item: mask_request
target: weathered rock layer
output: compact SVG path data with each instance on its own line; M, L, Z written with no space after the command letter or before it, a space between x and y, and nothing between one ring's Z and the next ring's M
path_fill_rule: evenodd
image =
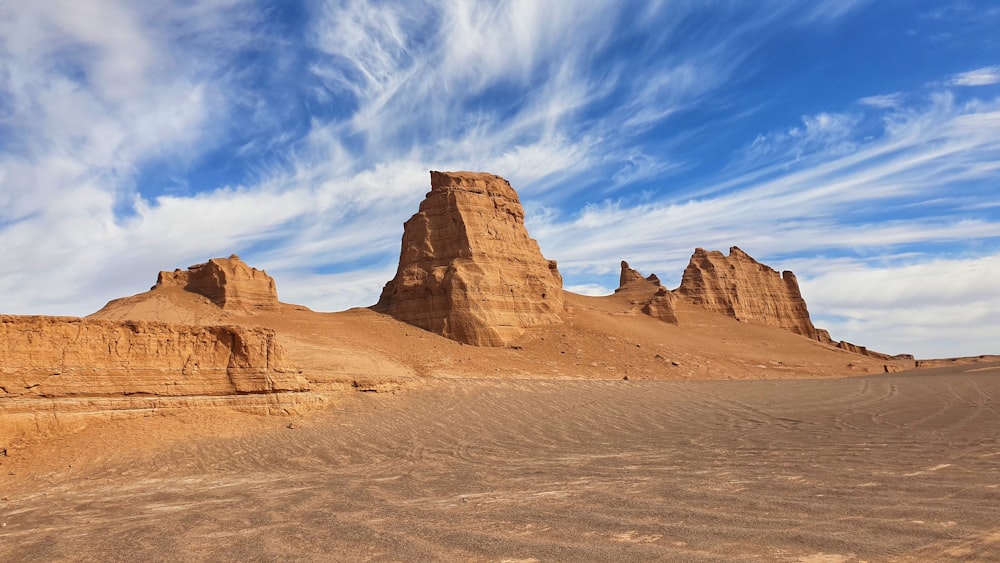
M485 173L431 171L431 188L416 213L405 223L399 266L395 277L385 285L375 310L387 313L398 319L463 343L484 346L503 346L519 336L526 327L561 322L562 300L562 280L555 262L544 259L536 241L529 236L524 224L524 212L516 192L504 178Z
M178 269L172 272L160 271L156 284L152 289L175 286L205 296L218 306L228 310L276 310L280 307L274 279L265 272L249 266L234 254L227 258L214 258L205 263L193 265L186 270Z
M689 301L708 310L724 314L741 321L782 328L812 339L818 339L817 331L810 319L806 304L801 295L797 281L793 273L789 271L779 272L758 262L734 245L727 257L718 251L707 251L701 248L696 249L683 275L681 284L675 292Z
M205 395L228 395L308 390L308 381L284 364L283 351L271 329L234 326L213 326L199 327L146 322L119 322L69 317L15 316L0 316L0 397L14 398L105 397L132 395L186 396Z
M620 286L616 290L616 294L628 297L633 306L639 309L642 313L669 323L678 324L674 303L674 295L663 285L655 274L645 277L640 273L629 266L628 262L622 260L621 265Z

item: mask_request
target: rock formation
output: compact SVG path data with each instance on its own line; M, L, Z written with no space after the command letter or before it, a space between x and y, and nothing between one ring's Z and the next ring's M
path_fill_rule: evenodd
M832 345L836 343L827 329L817 328L816 331L817 334L816 339L821 342Z
M884 360L913 360L912 356L907 354L895 355L895 356L870 350L867 347L858 345L846 341L842 341L830 343L840 349L856 354Z
M406 322L464 343L483 346L503 346L519 336L526 327L561 322L562 300L562 280L555 262L544 259L536 241L529 236L524 224L524 212L516 192L504 178L485 173L431 171L431 188L416 213L404 225L399 266L395 277L385 285L378 303L373 308Z
M138 395L185 396L252 394L308 390L308 381L284 365L283 351L271 329L230 326L199 327L145 322L119 322L68 317L20 316L2 315L0 323L0 397L90 397Z
M678 324L674 306L674 295L662 285L658 277L654 274L644 278L641 273L631 268L626 261L621 261L620 287L616 290L616 294L628 297L631 303L639 309L642 313L669 323Z
M635 282L640 282L646 280L641 273L633 269L629 266L628 262L623 260L621 263L621 267L620 282L618 290L616 292L623 290L627 286Z
M205 263L193 265L186 270L178 269L172 272L160 271L156 284L152 289L175 286L204 296L220 307L227 310L276 310L280 307L274 280L266 272L250 267L234 254L227 258L214 258Z
M792 272L786 270L780 274L771 268L758 262L734 245L727 256L717 251L707 251L697 247L683 275L681 285L675 292L692 303L708 310L724 314L741 321L782 328L809 338L818 340L819 336L810 319L806 304L801 295L796 278Z

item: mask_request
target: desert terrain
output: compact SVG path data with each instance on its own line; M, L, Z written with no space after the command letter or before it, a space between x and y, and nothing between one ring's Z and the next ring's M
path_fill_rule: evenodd
M182 560L287 561L807 561L1000 561L1000 356L931 360L881 353L839 340L813 324L793 273L773 270L734 246L728 254L697 248L676 290L621 263L621 285L613 295L591 297L565 292L556 261L546 260L525 229L518 196L504 179L489 174L432 172L432 192L405 226L399 268L374 306L327 314L278 300L277 281L233 256L160 273L151 290L112 301L87 318L0 316L0 561Z
M266 417L216 410L152 414L139 418L99 421L14 450L0 460L0 560L55 560L374 560L566 561L619 560L738 561L994 561L1000 559L1000 414L994 399L1000 392L1000 363L921 372L822 380L670 381L518 379L432 379L398 393L342 393L321 411L290 417Z

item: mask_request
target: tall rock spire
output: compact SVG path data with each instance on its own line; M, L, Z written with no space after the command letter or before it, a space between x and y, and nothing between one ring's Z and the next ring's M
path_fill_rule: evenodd
M524 212L516 192L504 178L486 173L431 171L431 188L416 213L404 225L399 266L395 277L385 285L375 310L387 313L403 321L464 343L483 346L504 346L519 336L526 327L562 322L559 315L563 311L562 280L555 262L544 259L536 241L529 236L524 224Z

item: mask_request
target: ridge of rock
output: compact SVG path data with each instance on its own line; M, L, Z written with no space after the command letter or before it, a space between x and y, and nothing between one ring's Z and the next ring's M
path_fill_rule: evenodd
M524 212L516 192L507 180L489 173L431 171L431 191L427 193L418 210L404 225L399 265L395 277L386 284L374 309L408 323L463 343L484 346L503 346L520 336L527 327L561 322L562 300L562 279L555 262L544 258L536 241L530 237L524 224Z
M702 248L696 248L683 274L681 283L675 292L689 301L710 311L721 313L742 321L781 328L817 341L821 338L810 318L805 301L802 297L795 275L790 271L779 273L770 267L760 263L734 245L727 256L718 251L707 251Z
M310 383L286 364L285 353L272 329L240 326L192 326L140 321L115 321L66 317L0 315L0 391L0 397L18 398L101 397L137 395L174 396L196 396L254 394L307 391Z
M644 278L638 271L631 268L624 259L621 263L620 285L615 293L629 298L632 305L639 309L642 313L669 323L678 324L674 303L675 295L662 285L658 277L654 274Z
M226 310L276 310L280 308L274 279L264 271L248 266L235 253L228 258L213 258L204 263L192 265L186 270L177 269L172 272L160 271L154 290L164 287L181 287L187 291L205 296L218 306Z

